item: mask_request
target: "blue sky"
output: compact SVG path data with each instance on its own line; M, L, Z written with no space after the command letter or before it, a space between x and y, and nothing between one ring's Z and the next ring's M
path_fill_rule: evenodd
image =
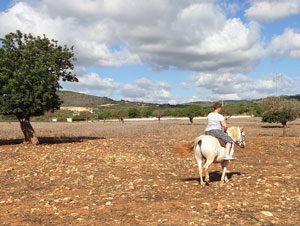
M76 70L80 82L76 84L62 84L65 89L118 99L162 103L179 103L204 100L249 99L275 95L300 93L300 0L277 1L273 0L251 0L247 1L233 0L185 0L154 0L150 2L145 0L93 0L69 0L59 1L41 0L19 1L0 0L0 37L17 29L37 35L45 34L51 38L57 39L61 44L74 45L77 57Z

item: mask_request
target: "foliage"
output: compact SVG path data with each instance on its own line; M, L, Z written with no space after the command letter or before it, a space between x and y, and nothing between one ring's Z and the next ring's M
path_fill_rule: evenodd
M223 109L222 108L222 113L227 116L240 115L248 115L261 116L262 112L261 106L258 104L252 101L242 101L244 102L232 103L225 103Z
M93 117L93 113L92 113L88 111L83 111L79 113L79 115L74 116L73 119L75 121L87 121L92 119Z
M283 99L285 98L279 98L273 97L275 98L270 98L266 99L263 103L264 110L263 116L262 118L263 122L276 123L282 123L282 125L286 125L288 121L292 121L298 118L299 116L300 110L298 101Z
M156 107L151 105L151 106L146 107L142 108L140 112L141 112L141 117L143 117L147 118L153 116L154 110L155 112Z
M0 121L14 121L18 119L13 115L0 115Z
M100 120L104 120L104 121L108 119L112 118L112 112L106 109L98 112L97 113L97 119Z
M274 97L272 98L267 98L267 99L263 101L262 105L264 109L264 111L262 119L263 122L276 123L281 123L284 129L283 134L285 137L286 133L285 129L286 127L288 122L297 119L300 115L300 108L299 101L291 100L286 99L281 97Z
M141 112L136 108L129 108L128 111L128 117L131 118L139 118L141 116Z
M76 77L72 72L74 67L72 62L74 58L73 48L59 46L56 40L50 40L44 36L43 37L37 36L37 37L17 31L16 33L8 33L1 41L2 45L0 48L0 113L6 115L15 115L21 123L22 130L24 133L26 141L32 141L31 139L35 138L34 131L30 124L30 117L43 115L46 111L53 111L60 108L61 101L56 91L60 88L59 80L74 82L78 81ZM37 144L37 139L34 140Z
M50 120L52 118L57 118L59 122L60 121L66 121L67 118L72 118L73 116L73 112L69 110L61 110L57 111L53 112L55 113L49 114L49 112L48 112L45 114L50 116L48 116Z
M113 115L113 117L118 119L122 121L122 123L124 119L128 117L128 111L125 109L121 109L113 111L112 117Z
M194 117L201 116L205 115L203 113L203 108L197 105L191 105L191 106L184 108L182 114L183 112L183 116L188 117L191 123L192 125L193 123L193 121Z
M153 113L152 115L157 118L158 118L159 122L164 115L165 115L163 111L159 108L157 108Z

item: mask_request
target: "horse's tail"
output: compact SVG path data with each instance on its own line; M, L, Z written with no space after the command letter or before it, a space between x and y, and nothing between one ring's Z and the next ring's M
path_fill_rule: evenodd
M201 143L201 138L199 137L197 138L193 141L187 143L183 143L178 145L173 146L173 149L175 153L182 155L186 155L191 154L194 150L197 144Z
M173 148L174 152L177 154L183 155L187 155L193 152L194 148L194 142L190 142L186 143L183 143L178 145L174 145Z

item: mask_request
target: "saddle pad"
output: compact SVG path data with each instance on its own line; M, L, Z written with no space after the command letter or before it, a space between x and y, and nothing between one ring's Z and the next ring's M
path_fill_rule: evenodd
M226 142L223 140L211 134L208 135L215 137L217 139L218 139L219 142L222 148L223 146L225 149L226 146Z

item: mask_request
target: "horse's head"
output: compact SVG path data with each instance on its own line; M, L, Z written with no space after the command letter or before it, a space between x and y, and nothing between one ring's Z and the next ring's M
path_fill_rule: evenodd
M239 137L237 141L236 140L236 144L242 148L245 148L246 146L245 137L245 133L244 128L239 128Z
M244 128L240 127L236 127L232 126L234 127L229 127L227 130L228 135L232 138L235 143L236 144L242 148L245 148L246 145L245 140L245 133Z

